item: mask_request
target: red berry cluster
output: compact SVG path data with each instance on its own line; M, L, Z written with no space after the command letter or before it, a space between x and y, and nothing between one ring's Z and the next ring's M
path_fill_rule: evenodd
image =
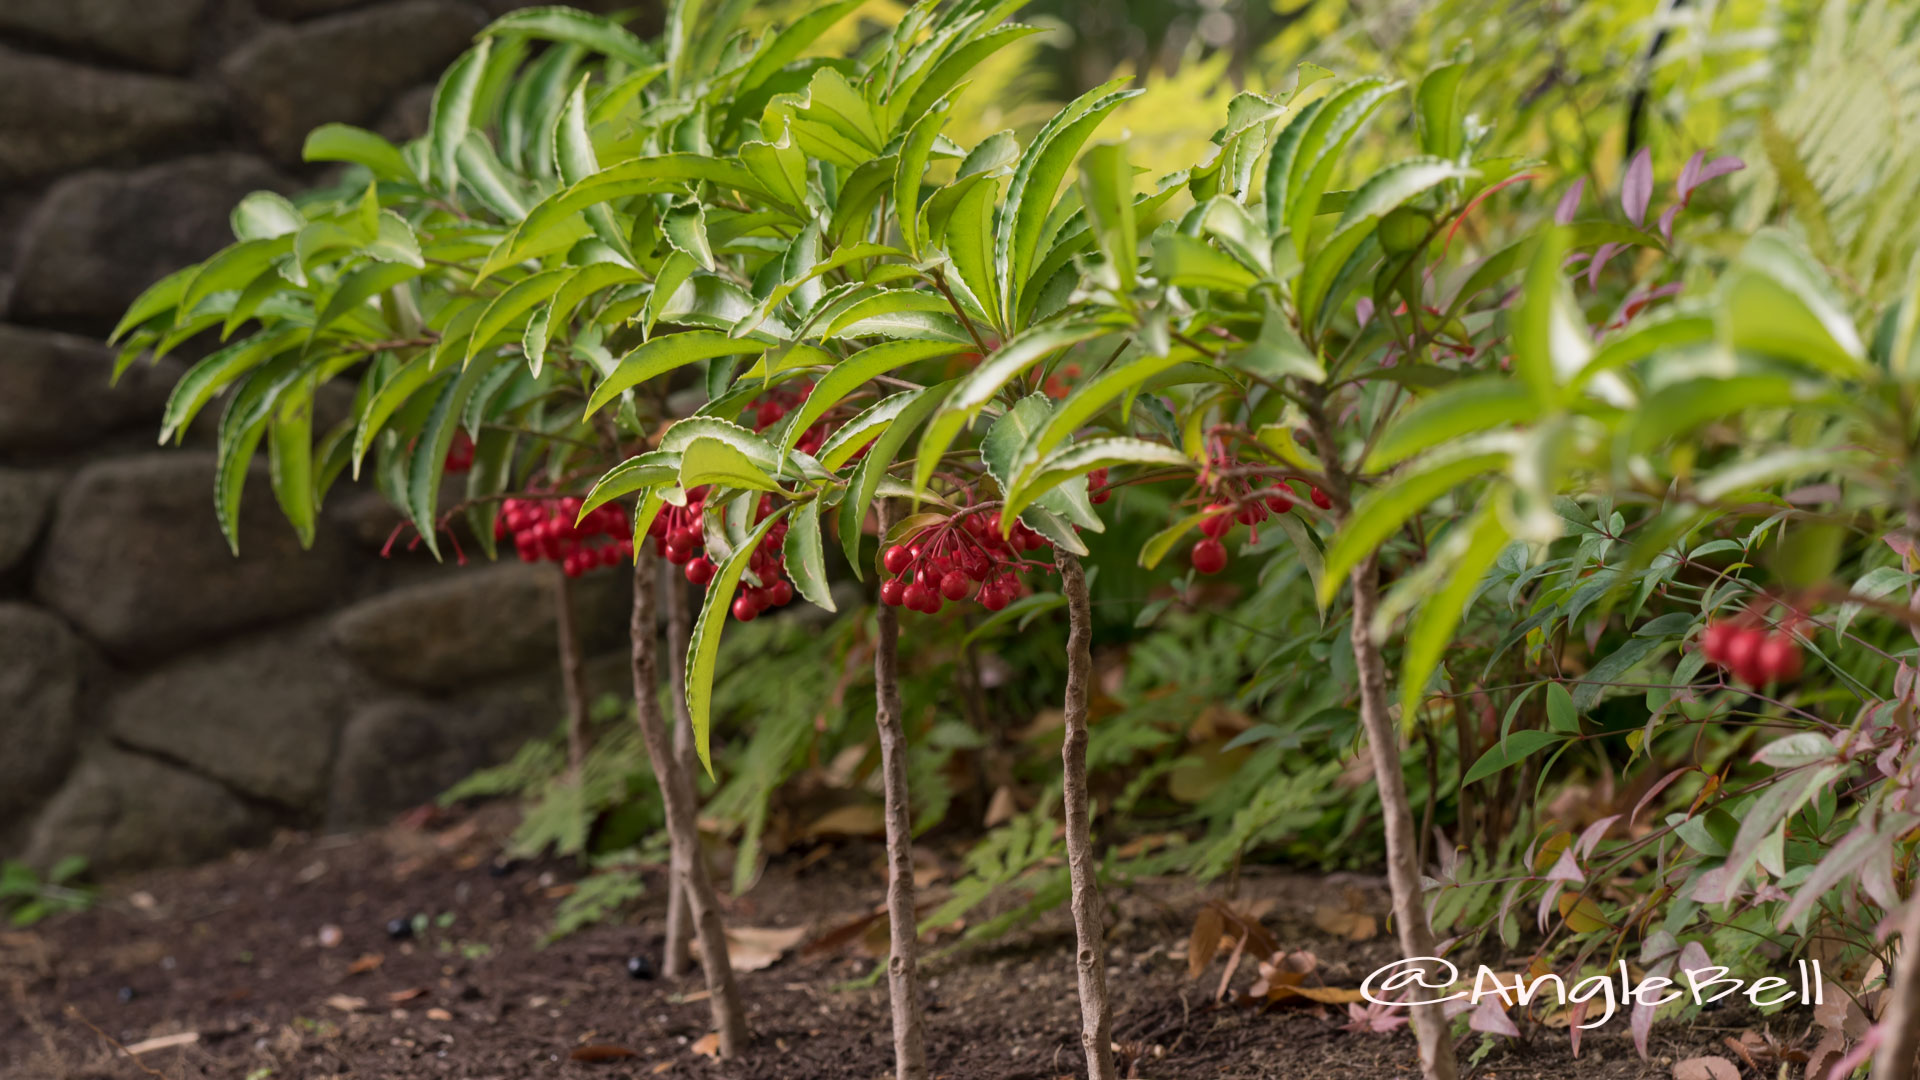
M1105 504L1111 497L1112 493L1108 486L1108 471L1105 467L1092 470L1087 475L1089 501L1094 504Z
M512 536L520 558L526 562L549 561L559 563L567 577L577 577L598 567L612 567L632 560L633 550L627 513L615 504L596 508L575 524L583 501L575 497L507 498L495 523L496 540Z
M799 407L811 393L813 383L789 383L772 389L758 398L756 404L742 416L749 417L755 431L760 432L780 422L794 409ZM810 455L815 453L824 442L827 434L825 423L821 421L811 425L795 442L795 449Z
M475 444L467 432L463 429L456 432L451 442L444 461L444 472L451 474L466 473L472 468L475 455Z
M1190 555L1193 568L1203 574L1215 574L1224 569L1228 561L1228 553L1221 539L1238 523L1257 531L1258 524L1273 515L1286 513L1295 509L1297 494L1289 487L1281 485L1270 489L1244 492L1237 499L1216 501L1204 508L1207 515L1198 526L1205 537L1195 543ZM1309 492L1312 503L1321 510L1331 509L1331 500L1319 487L1312 487Z
M961 601L971 597L990 611L1000 611L1026 591L1018 575L1023 569L1047 569L1047 564L1023 559L1021 555L1050 545L1044 537L1017 521L1005 539L1001 538L999 516L967 511L924 530L900 544L891 545L882 554L882 564L893 577L881 583L879 593L882 603L932 615L940 611L944 601Z
M1775 682L1786 683L1798 678L1803 668L1803 658L1800 646L1789 633L1767 630L1740 622L1723 620L1709 623L1702 635L1701 644L1707 660L1750 686L1759 687Z
M719 568L704 552L705 537L701 519L704 507L705 486L691 489L685 507L665 506L648 527L657 553L669 562L683 567L687 581L705 588L716 576ZM763 583L758 586L741 585L730 605L733 616L742 621L751 621L766 609L787 604L795 597L792 584L784 578L784 559L781 553L788 526L784 518L769 529L750 559L749 570ZM772 496L762 496L756 512L756 524L772 512Z

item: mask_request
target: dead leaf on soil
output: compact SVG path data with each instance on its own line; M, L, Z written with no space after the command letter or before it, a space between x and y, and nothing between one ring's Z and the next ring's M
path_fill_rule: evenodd
M1003 785L996 789L991 797L982 822L983 828L992 829L1013 819L1019 810L1014 794L1010 787Z
M400 1004L426 996L431 991L426 987L414 987L389 993L386 1000L391 1004Z
M359 975L377 970L384 963L384 955L377 953L366 953L357 958L348 968L348 975Z
M1269 989L1267 997L1270 1002L1278 1002L1297 997L1323 1004L1346 1004L1364 1001L1366 996L1359 988L1351 988L1275 985Z
M839 807L814 819L804 830L806 836L813 838L828 836L876 836L885 833L884 809L876 804L862 803Z
M636 1052L626 1047L612 1044L593 1044L574 1049L569 1056L574 1061L590 1063L608 1062L633 1058L638 1056Z
M438 1007L427 1010L426 1015L429 1020L444 1022L449 1022L453 1020L453 1015L447 1010Z
M718 1059L719 1053L719 1037L717 1032L705 1035L690 1046L691 1051L697 1054Z
M1739 1080L1739 1069L1725 1057L1707 1056L1688 1059L1676 1063L1673 1067L1672 1073L1674 1080Z
M1326 933L1354 942L1366 941L1376 936L1378 932L1377 920L1370 914L1338 907L1324 906L1315 910L1313 918L1316 926Z
M200 1040L200 1032L192 1031L156 1037L137 1042L125 1047L126 1052L133 1057L155 1051L194 1044Z
M1210 903L1200 911L1196 918L1188 946L1189 979L1197 979L1207 968L1216 954L1222 938L1223 920L1220 910Z
M808 927L803 926L791 928L728 927L726 931L730 965L736 973L762 970L776 962L787 952L795 948L807 937Z
M367 1001L363 998L341 994L336 994L328 997L324 1003L329 1007L341 1011L351 1013L366 1009Z
M673 1063L669 1060L655 1064L649 1072L653 1075L658 1075L666 1072L671 1068Z

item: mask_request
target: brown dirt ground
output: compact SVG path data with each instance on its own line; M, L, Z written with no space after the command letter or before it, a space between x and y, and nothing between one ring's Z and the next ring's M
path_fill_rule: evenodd
M0 1076L7 1079L336 1080L683 1078L873 1080L892 1076L885 989L841 989L870 970L874 961L858 948L801 950L742 978L754 1041L743 1060L719 1063L694 1051L709 1022L700 978L634 980L625 965L635 952L657 959L664 902L658 879L631 917L539 947L568 868L528 864L502 872L490 860L504 823L488 814L353 837L284 837L271 848L194 869L157 871L112 883L95 909L0 937L0 980L12 1007L0 1010ZM1414 1075L1411 1036L1346 1033L1339 1013L1214 1004L1222 960L1197 982L1187 979L1185 943L1200 894L1171 885L1114 891L1120 917L1109 939L1117 1042L1140 1055L1132 1075L1163 1080L1395 1078ZM952 1080L1051 1080L1080 1076L1070 925L1063 915L925 966L932 1074ZM1699 1028L1655 1031L1652 1062L1636 1058L1623 1023L1589 1033L1576 1061L1560 1031L1495 1046L1472 1072L1478 1080L1667 1078L1674 1060L1707 1052L1743 1018L1710 1014ZM878 848L863 842L776 863L728 912L733 925L832 927L873 909L883 898ZM1313 908L1353 885L1377 912L1385 907L1376 881L1267 875L1242 878L1240 895L1272 900L1265 923L1287 947L1314 950L1330 985L1349 985L1394 953L1387 938L1351 946L1314 927ZM111 1045L194 1031L198 1041L129 1058ZM425 913L437 923L413 941L389 940L387 921ZM569 1059L573 1049L614 1043L635 1056L594 1065ZM380 956L375 969L352 974L357 959ZM1242 991L1255 977L1249 962L1235 980ZM322 945L324 926L340 928L337 944Z

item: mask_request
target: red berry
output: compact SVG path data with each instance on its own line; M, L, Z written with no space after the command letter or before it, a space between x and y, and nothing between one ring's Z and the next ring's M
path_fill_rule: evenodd
M1702 633L1701 642L1702 650L1707 660L1715 665L1724 666L1728 665L1728 649L1732 639L1740 633L1739 628L1728 622L1716 621L1709 624Z
M986 610L996 612L1005 608L1010 601L1010 597L999 588L990 584L981 588L978 598L980 603Z
M943 603L940 593L936 590L929 590L926 595L926 599L919 610L926 614L936 614L941 610Z
M1758 647L1755 654L1755 664L1766 682L1790 682L1798 678L1803 668L1803 657L1799 645L1790 635L1776 634L1767 637Z
M911 563L913 558L912 554L905 546L896 544L887 548L883 554L882 562L888 572L897 575L903 573Z
M923 611L927 602L933 595L926 587L916 581L904 589L903 596L903 604L911 610Z
M1322 510L1328 510L1332 508L1332 500L1325 492L1317 487L1313 487L1310 492L1311 500L1315 506Z
M587 563L578 555L568 555L562 563L563 573L570 578L576 578L582 575L588 567Z
M1108 471L1104 467L1090 472L1087 477L1089 488L1089 499L1092 504L1103 504L1111 498L1111 491L1107 488L1108 478Z
M704 546L704 538L701 532L694 528L682 527L671 531L668 535L668 541L670 545L677 545L690 550L696 550Z
M1725 664L1738 679L1754 686L1763 685L1766 673L1757 664L1757 655L1765 639L1765 634L1758 629L1738 628L1727 644Z
M601 548L599 552L601 564L606 567L612 567L617 565L624 559L618 544L608 544Z
M1201 531L1208 537L1216 540L1226 534L1232 527L1234 519L1230 507L1223 503L1215 503L1206 508L1208 516L1202 519L1199 526Z
M1273 513L1282 514L1289 512L1293 507L1293 501L1285 492L1275 491L1267 496L1265 501L1267 506Z
M684 573L687 580L695 585L704 586L712 581L717 572L717 568L710 558L703 555L692 559L686 563Z
M784 579L779 579L772 582L767 588L767 596L773 606L783 606L787 604L793 599L794 591L790 582Z
M929 565L922 564L914 573L913 580L917 585L930 592L938 589L940 581L940 575Z
M680 538L676 536L668 540L665 546L664 554L667 561L676 565L686 564L695 557L694 549L678 542Z
M1219 540L1209 538L1197 542L1191 552L1191 559L1193 567L1202 574L1211 574L1218 573L1226 566L1228 559L1226 550Z
M882 583L879 590L879 597L881 602L889 606L901 606L904 602L908 587L901 579L891 579Z
M743 592L734 599L730 609L734 617L742 622L751 621L759 615L759 608L748 593Z
M1236 511L1234 516L1235 520L1244 525L1251 526L1264 519L1266 512L1263 504L1258 502L1250 502L1243 505Z
M964 599L970 590L970 583L965 574L957 570L951 570L940 581L940 592L946 599L956 601Z

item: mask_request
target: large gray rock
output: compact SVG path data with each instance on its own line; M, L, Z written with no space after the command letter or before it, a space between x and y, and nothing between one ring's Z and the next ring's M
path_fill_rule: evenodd
M340 726L355 707L371 697L375 690L313 630L304 629L256 639L183 659L148 674L116 695L108 707L110 733L120 743L167 758L248 796L301 812L317 809L327 789L329 771Z
M223 114L218 96L191 82L173 78L108 70L0 47L0 128L0 185L99 163L112 163L146 152L201 140L216 132ZM0 7L10 11L17 0L7 0ZM44 0L55 5L69 0Z
M11 819L56 785L70 764L81 728L81 703L88 662L85 647L60 620L39 609L19 603L0 603L0 748L0 820Z
M43 868L68 855L85 855L96 872L116 872L199 861L216 857L236 846L265 838L273 824L220 784L145 755L100 746L88 754L34 822L23 857L31 864Z
M554 665L557 647L553 567L515 562L444 574L436 579L372 597L335 615L332 632L342 649L372 673L391 683L433 690L448 690L525 670ZM618 640L624 594L611 579L621 575L597 574L573 582L577 623L589 652Z
M296 159L308 131L327 121L366 123L404 89L437 76L450 60L466 48L487 19L479 9L452 0L404 0L297 24L271 26L227 57L220 70L248 124L272 153L286 160Z
M192 58L196 25L207 5L207 0L25 0L8 0L0 6L0 31L10 31L56 44L104 54L142 66L172 72L184 69Z
M89 171L65 178L52 187L22 229L10 312L19 320L105 326L117 320L135 297L154 281L233 242L229 221L230 210L243 197L256 189L292 190L291 182L254 157L225 153L184 158L131 172Z
M172 386L186 366L169 356L156 365L138 360L115 384L110 381L115 352L96 341L72 335L0 324L0 450L53 450L86 447L97 443L101 436L126 427L144 425L154 434Z
M38 597L115 656L136 661L157 658L237 630L314 611L335 601L348 588L354 560L348 547L323 518L314 547L304 552L271 495L264 463L256 461L248 479L239 519L240 556L232 556L216 522L211 500L217 459L209 452L161 451L96 463L78 472L62 494L41 553L34 584Z
M0 579L4 577L17 566L30 550L45 524L53 496L58 486L58 478L50 473L0 468Z
M381 823L409 808L430 801L472 772L507 760L528 737L553 730L555 715L550 698L547 710L539 711L497 705L465 706L402 699L373 704L355 713L343 730L333 770L326 820L329 829L348 829Z

